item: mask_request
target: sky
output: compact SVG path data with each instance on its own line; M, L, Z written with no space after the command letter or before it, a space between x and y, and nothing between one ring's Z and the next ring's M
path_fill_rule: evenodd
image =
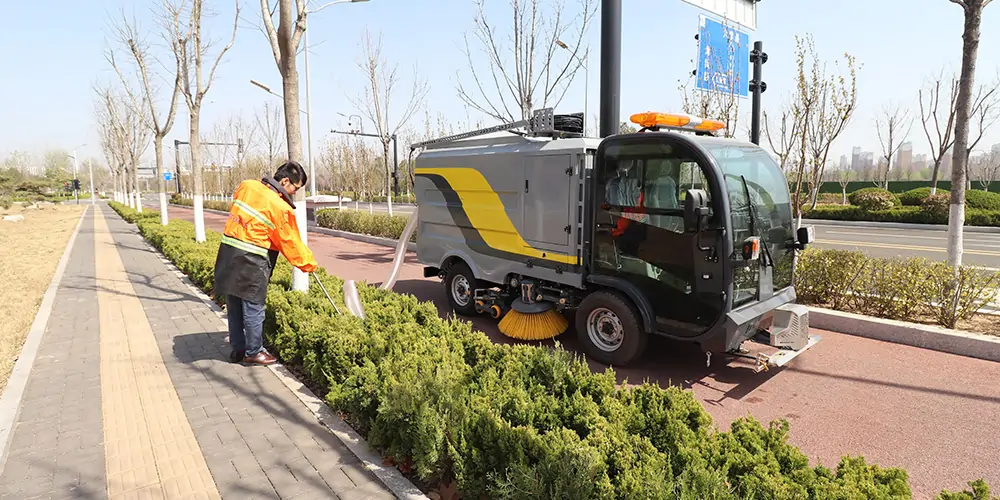
M767 90L762 97L765 110L776 110L795 90L795 36L812 35L818 53L832 71L845 52L855 56L862 66L858 73L859 109L833 148L833 160L857 146L880 155L874 119L881 108L892 103L908 107L914 120L909 136L917 155L929 149L919 118L917 91L925 81L945 68L957 72L961 64L962 8L948 0L840 0L836 1L768 0L758 4L757 30L749 32L751 41L762 40L769 59L763 68ZM4 11L9 21L0 33L0 159L17 149L41 156L48 149L77 150L80 158L103 159L94 125L94 84L116 79L103 55L108 43L108 17L123 8L137 17L144 31L156 36L150 10L156 1L94 0L81 1L55 0L48 2L8 2ZM311 101L314 155L334 128L347 129L347 116L359 113L350 99L363 93L365 78L356 65L366 30L382 36L384 56L399 66L400 90L392 112L401 113L414 71L429 84L426 109L433 117L440 113L454 123L484 119L466 108L456 94L456 81L471 82L461 37L472 28L475 10L474 0L371 0L365 3L335 5L309 17ZM621 103L622 121L635 112L680 110L681 98L676 86L690 75L697 50L695 39L701 10L680 0L623 0ZM225 56L203 106L201 128L204 132L237 113L248 117L265 103L280 104L279 99L250 84L252 78L280 91L280 77L265 35L253 26L260 14L259 2L242 0L242 15L235 45ZM993 79L1000 67L1000 5L990 5L983 18L976 81ZM205 0L216 14L205 21L205 32L219 43L208 53L211 58L231 34L235 0ZM600 30L598 10L584 43L590 47L588 117L599 109ZM581 70L556 112L583 112L585 75ZM510 9L508 0L487 0L489 19L506 23ZM183 102L168 140L186 139L189 121ZM981 141L981 150L1000 142L1000 124ZM301 95L305 109L305 74L300 55ZM422 131L424 116L421 112L410 125ZM745 99L740 105L749 112L750 102ZM312 0L313 8L325 2Z

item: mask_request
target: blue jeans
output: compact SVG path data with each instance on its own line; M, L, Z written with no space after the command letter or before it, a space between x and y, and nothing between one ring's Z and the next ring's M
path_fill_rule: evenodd
M229 341L233 351L243 351L247 357L252 357L263 351L262 327L265 316L265 304L258 304L246 301L236 296L227 295L226 299L229 333Z

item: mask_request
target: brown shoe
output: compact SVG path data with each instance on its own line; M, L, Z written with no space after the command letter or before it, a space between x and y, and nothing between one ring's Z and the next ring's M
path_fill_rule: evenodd
M262 351L256 355L252 356L247 356L243 358L243 362L248 364L269 365L276 363L277 359L265 351Z

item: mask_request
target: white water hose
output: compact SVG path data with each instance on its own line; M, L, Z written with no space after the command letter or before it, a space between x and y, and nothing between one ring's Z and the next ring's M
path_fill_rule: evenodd
M415 207L409 218L397 244L396 248L390 276L381 286L382 289L391 290L393 287L398 277L399 271L405 259L408 244L417 225L419 207Z

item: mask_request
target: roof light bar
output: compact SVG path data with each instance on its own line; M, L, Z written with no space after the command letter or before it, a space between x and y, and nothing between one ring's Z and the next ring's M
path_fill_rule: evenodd
M631 122L644 128L655 129L665 128L715 132L725 128L725 124L717 120L710 120L685 114L673 113L646 112L644 113L633 114L630 118Z

